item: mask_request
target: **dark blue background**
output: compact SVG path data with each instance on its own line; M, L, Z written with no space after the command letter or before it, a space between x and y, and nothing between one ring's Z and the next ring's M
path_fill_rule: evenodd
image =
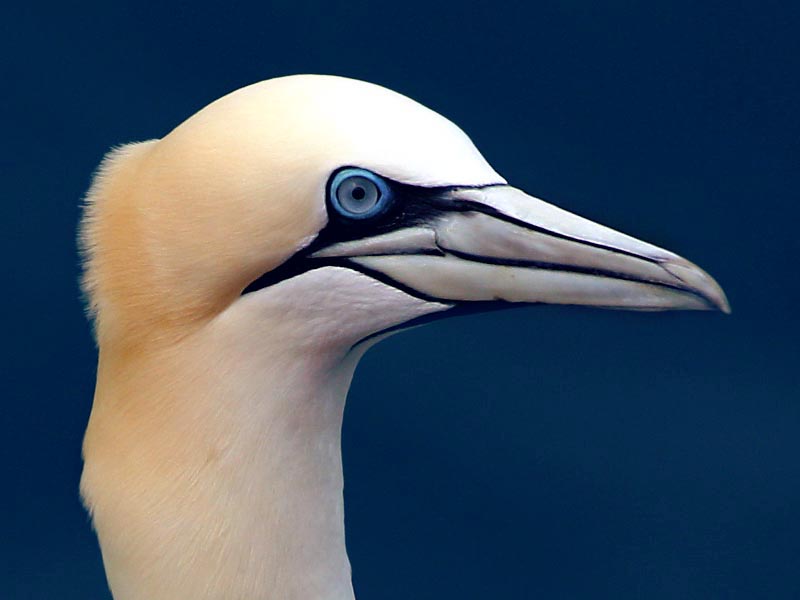
M180 3L167 8L120 1L4 9L0 20L2 215L3 397L0 438L0 598L107 598L99 551L77 497L81 438L91 404L96 356L78 297L74 230L91 172L111 145L161 136L212 99L250 82L296 72L336 73L384 84L433 107L463 127L495 167L514 184L562 206L683 254L713 273L729 294L734 314L636 314L565 308L533 308L448 321L398 335L369 352L356 373L344 426L348 542L359 599L525 598L772 599L800 597L800 391L798 379L798 207L800 183L800 13L797 2L393 2Z

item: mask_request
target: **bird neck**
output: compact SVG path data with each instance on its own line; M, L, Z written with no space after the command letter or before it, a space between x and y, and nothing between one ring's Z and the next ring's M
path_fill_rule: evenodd
M99 537L110 586L116 600L230 599L353 600L350 569L345 547L342 466L340 439L345 397L360 353L282 343L282 328L276 325L268 341L246 319L223 314L217 321L164 350L116 353L101 346L96 397L84 445L85 466L81 487Z

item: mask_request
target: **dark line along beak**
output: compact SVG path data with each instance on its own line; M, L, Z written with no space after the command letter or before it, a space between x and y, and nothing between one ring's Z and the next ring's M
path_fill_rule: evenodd
M448 191L443 199L454 208L432 216L428 221L380 235L335 244L312 253L311 259L345 259L355 267L376 274L422 296L448 303L488 301L582 305L635 310L665 310L674 309L731 311L721 287L700 268L677 255L572 214L509 186L499 185L473 189L456 189Z

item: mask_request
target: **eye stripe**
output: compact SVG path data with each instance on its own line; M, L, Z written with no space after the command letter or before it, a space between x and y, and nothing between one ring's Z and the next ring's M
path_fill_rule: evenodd
M378 235L426 223L445 212L472 210L472 207L453 201L449 193L456 189L492 187L501 183L484 186L449 186L427 187L402 183L373 173L362 168L347 166L335 171L329 179L326 192L329 221L313 240L282 264L271 271L263 274L245 288L241 294L252 293L317 268L334 265L352 267L345 258L310 258L318 250L336 244ZM392 197L384 210L370 218L352 218L342 215L333 205L331 192L336 177L344 173L366 173L384 183Z

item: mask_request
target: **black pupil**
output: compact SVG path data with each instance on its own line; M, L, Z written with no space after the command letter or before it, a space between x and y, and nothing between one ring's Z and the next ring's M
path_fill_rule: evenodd
M358 186L353 189L351 193L353 199L357 200L361 200L365 198L366 194L366 192L363 187Z

